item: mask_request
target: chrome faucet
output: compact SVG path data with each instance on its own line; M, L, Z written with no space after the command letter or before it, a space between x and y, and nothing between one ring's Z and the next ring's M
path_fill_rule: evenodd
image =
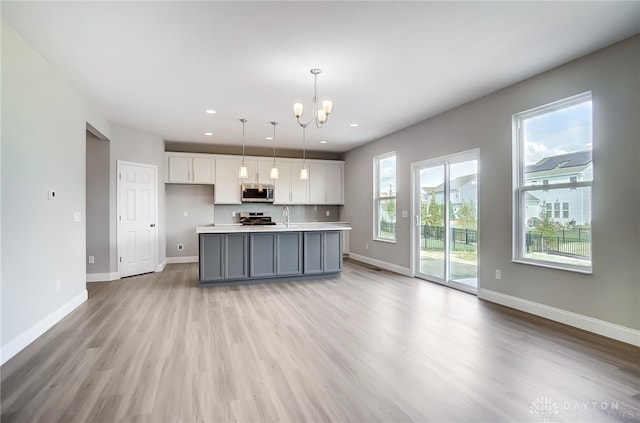
M289 215L289 210L288 206L284 206L282 210L283 218L284 222L283 223L287 226L285 227L289 227L290 222Z

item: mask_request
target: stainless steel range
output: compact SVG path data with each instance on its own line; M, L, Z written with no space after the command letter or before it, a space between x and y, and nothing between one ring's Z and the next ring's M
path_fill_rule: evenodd
M243 225L276 225L276 222L272 221L270 213L262 212L240 212L240 223Z

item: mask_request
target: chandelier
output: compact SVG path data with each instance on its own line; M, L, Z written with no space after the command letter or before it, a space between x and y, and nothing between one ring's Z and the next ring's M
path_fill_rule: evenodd
M315 125L319 128L327 121L332 109L332 101L326 100L322 102L322 108L319 108L317 90L317 78L322 69L314 68L309 71L314 75L314 93L312 101L313 113L313 118L305 123L300 120L302 116L304 107L302 103L295 103L293 107L295 116L299 125L302 127L308 126L311 122L315 121Z

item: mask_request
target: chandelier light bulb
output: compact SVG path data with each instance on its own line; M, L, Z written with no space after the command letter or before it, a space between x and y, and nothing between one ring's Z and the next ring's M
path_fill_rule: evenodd
M301 117L304 107L302 103L295 103L294 106L294 114L296 117L297 118Z
M328 116L331 113L332 109L332 101L329 101L327 100L322 103L324 113Z

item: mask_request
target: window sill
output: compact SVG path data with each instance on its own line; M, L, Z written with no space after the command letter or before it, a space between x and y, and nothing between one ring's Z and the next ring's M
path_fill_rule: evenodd
M576 267L564 266L562 264L558 263L545 262L532 260L522 259L512 259L512 262L515 263L535 266L571 272L591 275L593 272L592 267L588 267L580 268Z
M395 239L393 240L390 239L376 238L374 236L373 241L386 242L384 243L396 244L396 240Z

